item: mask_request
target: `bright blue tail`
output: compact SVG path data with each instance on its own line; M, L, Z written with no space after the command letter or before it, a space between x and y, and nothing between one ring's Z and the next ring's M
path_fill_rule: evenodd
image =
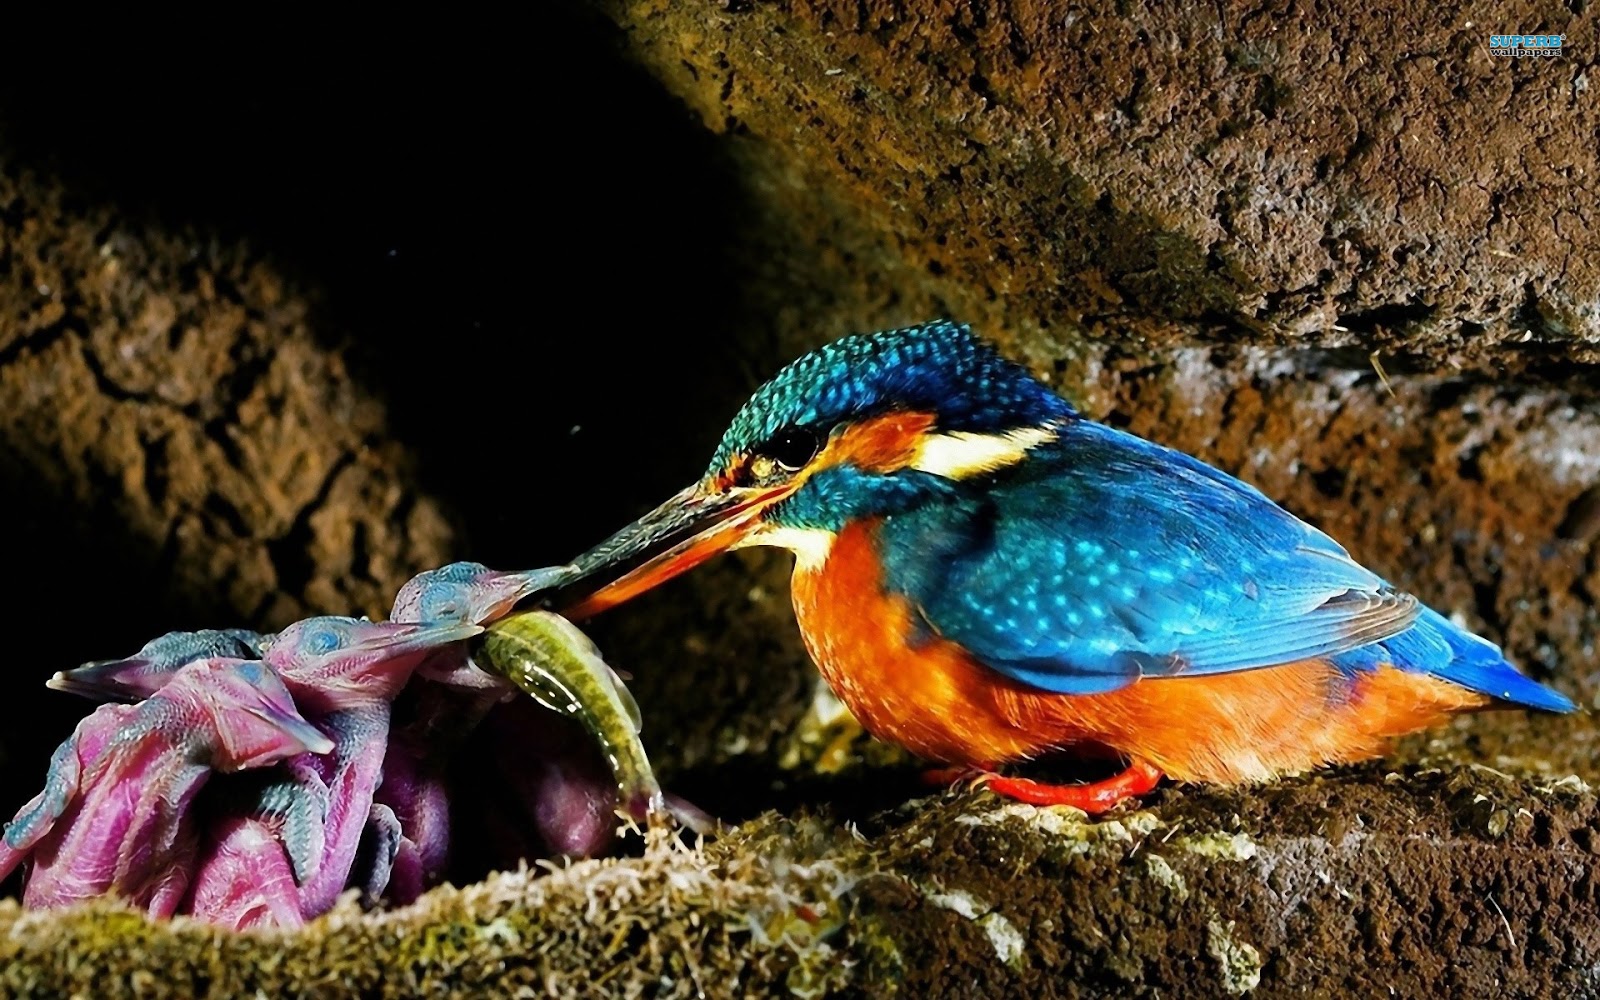
M1334 657L1334 663L1351 672L1375 668L1385 662L1406 670L1426 673L1503 701L1552 712L1571 712L1576 706L1567 697L1526 677L1507 661L1497 646L1456 626L1432 609L1423 607L1415 624L1405 632L1377 643Z

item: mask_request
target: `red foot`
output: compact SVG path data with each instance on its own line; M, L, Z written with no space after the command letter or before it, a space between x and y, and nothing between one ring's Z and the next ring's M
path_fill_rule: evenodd
M1142 795L1154 789L1163 776L1161 771L1146 763L1135 761L1124 771L1108 779L1085 785L1054 785L1026 779L987 775L983 780L986 787L997 794L1022 802L1039 806L1062 805L1072 806L1090 814L1105 812L1125 799Z

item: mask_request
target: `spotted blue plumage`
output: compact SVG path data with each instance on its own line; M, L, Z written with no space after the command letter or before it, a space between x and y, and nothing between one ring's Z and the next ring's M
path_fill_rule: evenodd
M1256 668L1345 652L1401 632L1416 618L1416 603L1353 561L1331 539L1288 514L1251 488L1190 458L1102 425L1077 420L1063 429L1061 438L1000 480L956 503L930 504L887 521L881 528L887 585L911 598L931 631L958 642L984 663L1018 680L1051 691L1086 694L1115 689L1142 676L1200 675ZM932 574L926 554L934 547L944 552Z
M757 395L725 440L719 456L791 425L812 423L854 404L939 413L940 428L978 428L991 433L1050 424L1059 435L1016 464L975 482L948 479L911 469L881 475L846 466L820 470L768 515L772 524L835 531L860 518L877 518L885 588L909 600L927 634L952 640L995 671L1042 690L1078 695L1112 691L1142 677L1195 676L1256 669L1324 656L1352 675L1386 663L1435 676L1504 700L1556 711L1571 710L1571 701L1518 673L1492 645L1456 627L1354 561L1336 541L1280 508L1258 490L1189 456L1074 415L1069 406L1040 403L1049 390L1019 368L989 362L993 355L960 326L935 324L926 356L946 365L952 352L985 359L978 370L1001 390L972 403L958 392L957 417L947 418L950 401L937 395L976 377L960 372L891 380L878 364L902 363L921 333L895 330L879 352L860 342L803 358Z

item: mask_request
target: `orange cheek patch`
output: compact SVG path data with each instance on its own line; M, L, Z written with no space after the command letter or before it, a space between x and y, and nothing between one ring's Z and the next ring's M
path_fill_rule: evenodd
M924 413L892 413L870 419L849 428L832 441L814 464L819 468L848 462L866 471L887 473L903 468L911 462L919 442L935 423L935 415Z

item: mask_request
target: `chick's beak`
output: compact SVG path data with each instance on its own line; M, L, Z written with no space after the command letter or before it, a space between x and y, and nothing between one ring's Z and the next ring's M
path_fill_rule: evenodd
M481 626L470 624L445 623L435 624L408 624L380 622L370 624L362 636L329 656L374 653L398 657L406 654L433 650L454 642L472 638L484 631Z
M301 716L282 706L268 704L260 707L250 707L247 711L278 729L303 751L319 755L330 753L335 743L325 734Z
M136 690L127 686L126 679L136 679L150 666L148 661L136 657L127 659L93 661L73 669L56 672L46 683L47 688L105 701L124 701L137 700L139 696Z
M795 489L792 484L711 491L701 483L684 490L573 561L578 570L553 596L550 605L567 618L582 619L605 611L675 577L734 545L759 523L764 512Z
M536 596L560 586L578 572L577 566L565 565L528 571L492 573L476 581L483 592L473 603L471 621L485 623L492 622L507 615L517 606Z

